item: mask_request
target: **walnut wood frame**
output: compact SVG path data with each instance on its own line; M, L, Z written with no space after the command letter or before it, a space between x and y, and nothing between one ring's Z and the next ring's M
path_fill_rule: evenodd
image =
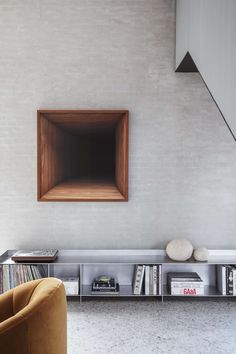
M38 173L37 177L38 193L38 201L128 201L128 120L129 112L126 110L44 110L41 109L37 111L37 136L38 158ZM79 132L84 130L93 131L102 131L112 129L115 131L115 181L106 181L101 183L95 180L95 182L86 181L81 183L77 180L73 180L74 169L73 158L73 154L76 154L76 135L72 131Z

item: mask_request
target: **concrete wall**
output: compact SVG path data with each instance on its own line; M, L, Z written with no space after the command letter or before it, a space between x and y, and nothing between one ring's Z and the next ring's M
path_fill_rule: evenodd
M234 134L236 138L236 47L235 43L236 33L236 0L177 0L176 35L176 67L180 63L187 51L189 51L197 66Z
M82 248L145 248L164 247L168 240L177 237L187 237L192 240L195 246L205 245L214 248L236 247L236 153L235 144L217 109L198 74L175 74L175 3L171 0L50 0L13 0L7 1L0 0L0 208L0 248L37 247ZM130 110L130 124L129 181L130 199L128 203L40 203L36 201L36 108L96 108L125 108Z

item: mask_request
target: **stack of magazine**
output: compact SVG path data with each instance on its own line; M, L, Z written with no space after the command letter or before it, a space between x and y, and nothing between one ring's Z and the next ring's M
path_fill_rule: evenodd
M136 295L140 295L142 294L155 296L156 295L161 295L162 281L162 270L161 265L136 265L133 278L133 294Z
M11 289L23 283L33 280L40 279L47 276L46 275L43 266L39 265L24 265L19 264L15 265L1 265L0 268L0 293L2 293Z
M169 272L167 275L167 283L168 289L171 295L175 295L177 296L181 295L186 296L197 296L204 295L204 282L196 272Z
M236 267L232 265L217 265L217 285L219 292L223 295L236 295Z
M106 276L101 276L93 280L92 287L92 289L91 294L95 295L118 295L119 293L119 285L115 280L114 278Z

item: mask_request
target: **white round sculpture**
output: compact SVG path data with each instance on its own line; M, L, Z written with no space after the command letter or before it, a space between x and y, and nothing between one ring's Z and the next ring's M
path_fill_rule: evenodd
M194 249L194 253L193 255L195 260L198 261L208 261L209 255L209 254L208 250L204 247L201 247L199 248L195 250Z
M185 261L189 259L192 255L193 251L193 247L190 241L189 241L185 239L176 239L171 241L167 244L166 251L166 252L169 258L176 261Z

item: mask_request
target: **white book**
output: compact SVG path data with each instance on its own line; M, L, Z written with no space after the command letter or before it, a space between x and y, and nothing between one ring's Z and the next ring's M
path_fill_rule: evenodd
M150 266L149 275L149 295L153 295L153 266Z
M204 295L204 287L199 288L193 287L183 287L179 288L171 288L171 295L175 295L190 296L200 296Z
M133 283L133 291L134 295L139 295L140 293L140 285L142 278L143 266L141 265L137 265L135 268Z
M234 268L233 271L233 294L235 297L236 293L236 268Z
M153 292L152 290L153 294L153 295L157 295L157 267L155 264L153 267Z
M171 288L177 288L175 289L182 288L190 287L194 288L193 287L198 289L203 288L204 288L204 283L202 282L197 282L199 283L193 282L171 282L170 284Z
M146 266L145 269L145 295L150 295L150 266Z
M159 265L159 291L158 295L162 295L162 267L163 266Z
M226 295L226 266L224 265L217 265L217 286L219 291L222 295Z

